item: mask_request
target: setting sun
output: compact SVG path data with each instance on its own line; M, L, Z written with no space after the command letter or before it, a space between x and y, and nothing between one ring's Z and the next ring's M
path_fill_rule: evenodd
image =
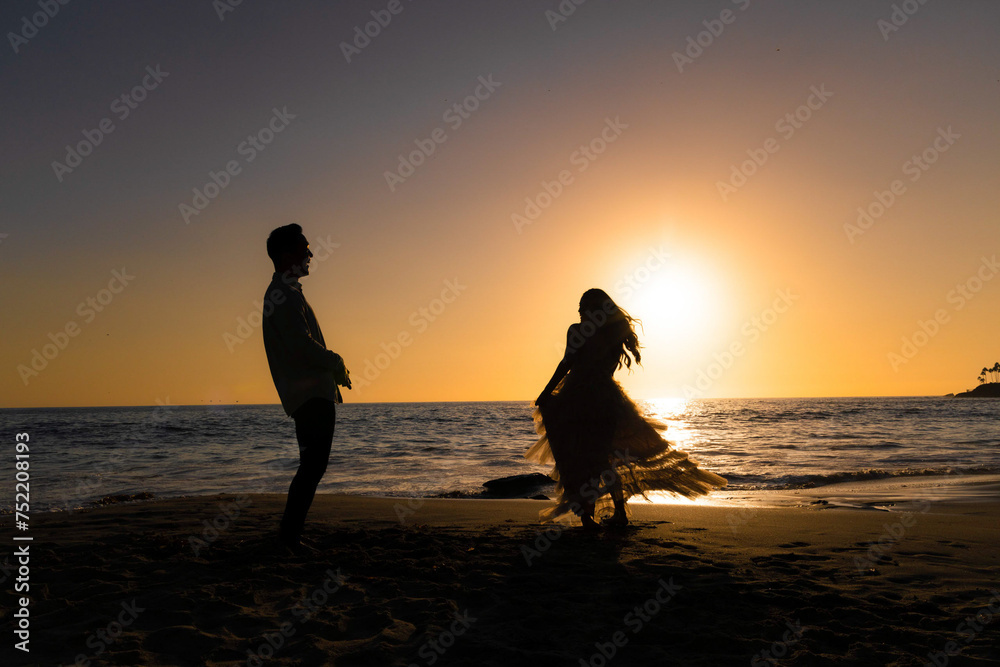
M650 274L646 282L637 284L633 294L623 300L629 312L641 320L647 346L689 344L703 339L718 326L724 305L712 276L690 258L670 256L664 267Z

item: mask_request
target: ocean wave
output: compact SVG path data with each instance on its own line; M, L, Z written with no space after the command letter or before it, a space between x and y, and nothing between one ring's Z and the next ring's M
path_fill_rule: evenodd
M155 425L161 430L170 432L171 431L188 432L200 429L200 427L168 423ZM150 424L146 426L153 426Z
M441 492L434 494L424 496L424 497L433 498L472 499L481 498L485 495L483 491L474 492L470 491L455 490L453 491Z
M993 466L955 467L888 470L884 469L867 469L856 471L849 471L826 474L817 474L794 476L787 476L769 484L767 488L778 490L788 490L814 488L838 483L874 480L901 477L946 476L991 474L1000 474L1000 467Z
M787 410L778 412L758 412L747 417L748 421L782 422L786 421L809 420L826 420L841 416L846 413L842 411L833 412L825 410Z
M480 464L487 467L505 467L510 465L511 461L508 459L493 459Z
M856 443L837 445L829 445L827 449L835 451L860 450L900 449L906 445L890 441L885 441L881 442L870 442Z

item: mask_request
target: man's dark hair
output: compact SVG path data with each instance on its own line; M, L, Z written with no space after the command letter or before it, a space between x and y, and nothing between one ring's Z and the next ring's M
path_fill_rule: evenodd
M277 263L283 253L294 251L295 247L304 236L300 225L293 223L274 229L270 234L267 240L267 253L273 263Z

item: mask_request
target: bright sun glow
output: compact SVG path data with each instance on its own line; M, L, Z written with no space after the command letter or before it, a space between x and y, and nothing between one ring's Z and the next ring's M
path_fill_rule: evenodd
M670 258L665 266L654 272L650 272L648 279L641 283L637 281L627 307L632 315L640 319L645 336L665 344L689 344L711 334L720 317L721 311L720 299L710 274L691 262L687 262Z
M618 265L621 279L614 283L613 295L617 302L642 324L636 328L642 348L642 367L633 374L623 374L621 380L636 397L683 396L683 386L693 381L699 371L726 340L731 330L731 288L726 269L684 247L669 247L665 244L655 253L632 250Z

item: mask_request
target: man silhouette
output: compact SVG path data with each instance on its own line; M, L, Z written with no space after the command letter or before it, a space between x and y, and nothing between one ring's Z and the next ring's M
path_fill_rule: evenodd
M301 551L301 533L317 487L326 470L330 454L336 419L336 403L343 403L338 384L351 388L349 374L341 357L326 348L324 338L313 311L304 297L299 279L309 274L309 262L313 255L300 225L290 224L273 230L267 240L267 253L276 269L264 298L262 323L264 346L271 374L284 411L294 419L301 462L290 485L279 533L279 542L295 552Z

